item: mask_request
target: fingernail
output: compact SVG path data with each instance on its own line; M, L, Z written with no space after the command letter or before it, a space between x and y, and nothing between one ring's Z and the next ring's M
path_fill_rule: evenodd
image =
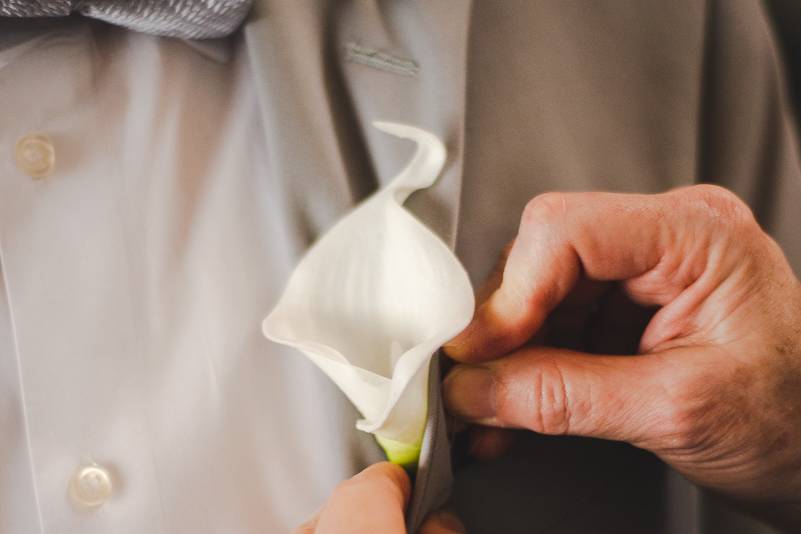
M440 511L437 515L437 519L441 527L450 532L457 533L465 533L466 531L465 527L458 517L449 511Z
M475 317L462 332L461 332L454 338L445 343L442 348L447 355L458 358L462 354L464 353L474 329Z
M460 347L463 345L468 336L469 326L454 338L445 343L442 347L446 354L451 355L458 355Z
M446 404L450 411L456 415L469 420L475 420L484 419L495 415L494 396L494 378L491 372L485 367L457 366L448 375L443 386L443 396Z

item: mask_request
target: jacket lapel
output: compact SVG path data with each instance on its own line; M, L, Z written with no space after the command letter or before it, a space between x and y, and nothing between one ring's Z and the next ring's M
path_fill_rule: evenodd
M265 0L258 3L245 30L267 137L274 193L282 196L287 230L298 256L325 230L352 207L389 180L409 160L414 145L378 132L370 124L377 120L404 123L427 129L443 139L449 151L443 175L433 187L415 193L405 205L452 248L456 238L463 170L466 62L471 0L333 2L306 0ZM408 519L411 532L417 529L426 515L443 504L449 494L451 482L449 445L440 400L438 360L434 358L430 375L429 418Z
M466 81L466 64L470 7L470 1L392 2L352 2L340 28L340 45L344 47L344 77L379 184L384 185L410 157L413 146L382 134L369 126L372 121L383 120L410 124L432 131L444 141L448 149L448 159L442 175L434 186L416 193L407 201L406 207L453 248L455 242L462 184ZM414 489L407 516L409 531L416 532L427 515L443 505L449 496L452 483L450 449L440 394L439 360L436 356L432 361L429 377L429 412Z

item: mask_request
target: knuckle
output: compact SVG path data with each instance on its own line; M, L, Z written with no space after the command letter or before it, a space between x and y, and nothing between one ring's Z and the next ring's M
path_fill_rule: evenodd
M550 224L563 218L567 211L567 194L558 192L547 192L539 195L529 200L524 209L522 218L521 225L526 226L532 224Z
M729 190L719 186L710 184L700 184L689 188L694 207L700 211L706 218L718 221L721 225L740 231L759 227L752 212L745 202L740 199L737 195Z
M672 393L667 397L659 420L664 440L663 448L668 450L675 454L694 454L706 447L708 440L708 431L710 427L708 418L716 412L713 408L714 402L708 393L715 381L712 376L702 375L676 383L672 387Z
M565 381L559 365L551 360L543 360L532 367L525 380L514 383L504 383L501 378L498 389L497 412L503 418L509 418L522 423L530 429L539 433L553 435L567 434L570 430L571 414Z

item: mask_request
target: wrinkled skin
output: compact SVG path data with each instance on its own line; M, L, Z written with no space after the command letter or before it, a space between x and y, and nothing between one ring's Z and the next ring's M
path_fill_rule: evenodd
M621 440L653 452L690 479L783 528L801 532L801 285L776 243L759 226L748 208L735 195L719 187L700 185L657 195L597 193L551 193L534 198L525 209L517 236L479 296L481 303L471 324L444 349L459 364L450 371L443 388L449 411L465 420L491 427L523 428L546 434L567 434ZM619 326L634 323L621 314L597 313L612 300L633 302L625 310L639 309L644 329L633 351L626 349ZM484 430L476 435L484 443L474 448L489 457L509 441L496 431ZM583 331L591 318L596 326L577 343L549 343L554 334ZM618 351L599 354L598 347Z

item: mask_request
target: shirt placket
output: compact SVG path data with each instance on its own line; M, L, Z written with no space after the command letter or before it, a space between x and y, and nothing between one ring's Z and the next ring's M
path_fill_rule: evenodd
M94 96L94 40L89 26L71 27L50 32L21 45L0 70L0 224L0 247L3 279L0 324L0 367L9 396L10 437L2 436L1 451L11 443L9 467L1 480L24 488L12 501L2 497L2 503L21 502L25 505L12 516L26 528L13 528L12 532L160 532L159 487L141 401L146 377L138 353L136 326L130 314L135 296L129 285L122 220L116 211L113 159L102 149L113 125L105 124Z

